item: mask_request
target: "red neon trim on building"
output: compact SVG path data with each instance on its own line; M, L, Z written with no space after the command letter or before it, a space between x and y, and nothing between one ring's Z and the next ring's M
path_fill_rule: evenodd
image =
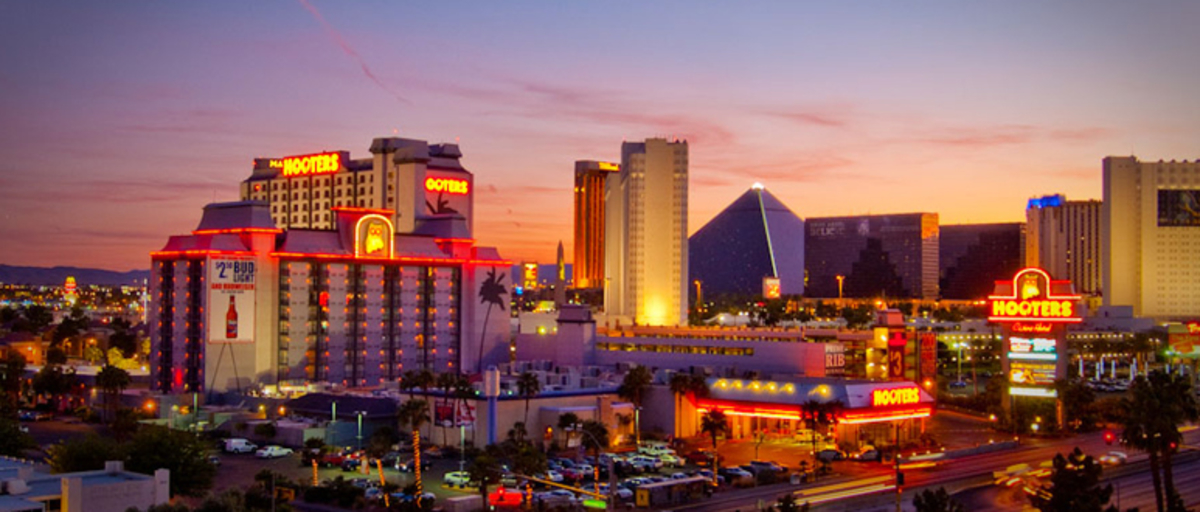
M488 260L472 259L407 257L401 256L390 258L357 257L347 254L311 253L271 252L270 256L278 258L295 259L311 258L341 260L356 260L386 262L390 261L418 263L449 264L463 264L485 266L511 266L512 262L508 260Z
M876 407L864 409L844 410L838 413L838 422L848 424L860 424L928 417L932 416L932 404L923 406L898 408L892 407ZM697 411L704 412L715 409L719 410L728 415L750 417L762 417L780 419L798 420L802 419L799 404L793 409L782 409L775 407L763 407L744 403L711 401L705 400L697 404Z
M868 413L863 415L853 416L848 416L841 419L839 423L850 424L861 424L920 418L930 417L932 413L932 407L908 411L907 412L895 411L883 413Z
M349 213L369 213L385 215L389 216L394 214L394 210L375 208L353 207L339 206L341 207L332 207L331 210L336 212L341 211Z
M195 250L171 251L155 251L150 253L151 257L186 256L224 255L250 256L254 256L254 253L250 251L233 251L221 250L197 249Z
M226 234L262 233L278 234L283 232L283 229L273 228L229 228L225 229L193 230L192 235Z

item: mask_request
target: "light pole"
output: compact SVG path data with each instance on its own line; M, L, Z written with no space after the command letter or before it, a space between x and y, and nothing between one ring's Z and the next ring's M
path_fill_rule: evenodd
M962 370L963 348L964 343L960 342L956 342L954 347L958 349L957 366L958 368L957 372L958 374L957 381L962 384Z
M607 463L607 468L609 476L608 489L606 504L606 510L613 510L614 501L613 496L615 485L615 475L612 458L610 457ZM591 438L597 448L597 453L596 462L599 464L603 451L603 446L595 436L590 432L584 429L582 422L575 424L575 430L584 434ZM599 484L598 479L594 479L595 487L598 493ZM598 468L596 468L597 474L598 477Z
M357 433L356 437L357 441L357 448L360 452L362 449L362 417L368 413L360 410L355 412L357 419Z
M838 283L838 293L839 305L843 297L843 284L846 276L840 275L835 275L836 279Z

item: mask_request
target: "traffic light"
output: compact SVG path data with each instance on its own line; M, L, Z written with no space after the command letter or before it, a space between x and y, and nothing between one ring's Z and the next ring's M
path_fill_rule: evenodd
M1115 434L1111 431L1105 431L1104 434L1104 439L1107 445L1112 445L1115 439Z

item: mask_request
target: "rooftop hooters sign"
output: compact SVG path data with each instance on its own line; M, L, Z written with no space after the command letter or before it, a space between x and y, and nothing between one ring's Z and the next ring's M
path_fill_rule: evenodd
M1078 302L1081 297L1072 293L1070 281L1052 281L1044 270L1037 268L1027 268L1018 272L1012 279L1010 293L1003 293L1003 288L1007 288L1009 283L997 281L998 294L989 296L989 321L1021 324L1020 332L1034 332L1049 331L1048 325L1044 326L1038 324L1061 323L1076 323L1082 321L1078 309Z

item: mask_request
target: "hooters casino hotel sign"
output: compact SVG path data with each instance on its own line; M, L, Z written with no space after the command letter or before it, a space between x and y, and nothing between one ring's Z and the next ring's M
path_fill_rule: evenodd
M1048 332L1051 323L1077 323L1082 321L1078 306L1081 296L1068 293L1056 293L1055 288L1070 290L1070 281L1052 281L1044 270L1037 268L1026 268L1016 273L1011 283L1011 293L1005 293L989 296L989 320L994 322L1013 323L1016 331L1025 332ZM998 280L997 288L1007 288L1008 283Z

